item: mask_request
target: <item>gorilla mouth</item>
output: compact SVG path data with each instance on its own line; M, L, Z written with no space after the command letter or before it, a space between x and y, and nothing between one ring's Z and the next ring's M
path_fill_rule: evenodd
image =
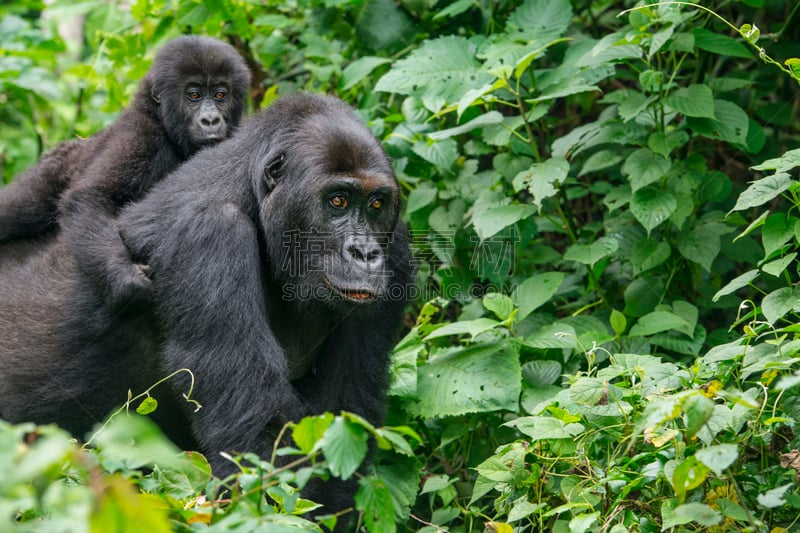
M325 276L324 281L330 287L336 296L348 301L361 304L366 303L370 303L378 298L378 294L375 292L368 289L342 287L335 285Z

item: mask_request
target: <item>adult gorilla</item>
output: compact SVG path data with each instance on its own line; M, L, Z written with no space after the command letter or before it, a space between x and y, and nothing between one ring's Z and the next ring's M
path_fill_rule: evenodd
M181 397L188 383L177 378L154 390L160 406L154 414L170 436L185 447L199 446L219 474L232 469L218 452L238 450L265 453L272 448L277 431L286 421L326 410L351 410L378 424L382 418L387 381L387 361L405 304L404 291L411 277L410 251L400 219L399 189L389 161L376 139L345 104L331 97L298 95L283 98L244 125L231 139L199 153L157 186L140 202L125 209L117 220L122 236L137 261L149 264L156 294L153 317L114 317L74 271L74 264L61 239L0 250L0 417L13 421L57 422L79 436L126 398L126 390L141 390L176 369L189 368L196 378L195 397L204 406L196 414ZM328 490L312 496L341 507L349 494Z
M44 234L60 226L79 268L105 296L111 308L118 308L137 298L148 298L150 284L141 267L133 263L116 229L114 219L122 207L143 197L146 191L201 148L229 137L240 121L250 81L250 74L241 56L229 45L207 37L183 36L170 42L159 51L151 68L141 82L133 101L115 123L86 140L62 143L42 157L39 163L20 176L9 186L0 190L0 240L27 238Z

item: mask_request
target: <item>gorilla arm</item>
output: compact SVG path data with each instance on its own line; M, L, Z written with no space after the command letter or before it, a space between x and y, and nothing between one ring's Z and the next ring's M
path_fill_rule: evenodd
M307 413L304 405L289 382L285 356L267 321L261 276L262 270L256 229L249 217L232 203L193 202L175 194L173 202L150 194L145 201L126 210L120 220L123 237L135 254L145 253L152 269L157 299L157 313L165 331L165 373L188 367L195 376L195 398L204 406L191 419L193 434L219 476L230 473L234 466L221 459L219 451L252 451L268 455L282 425Z

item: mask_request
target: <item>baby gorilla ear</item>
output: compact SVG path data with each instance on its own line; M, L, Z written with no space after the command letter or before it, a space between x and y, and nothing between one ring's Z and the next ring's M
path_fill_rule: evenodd
M282 168L285 157L285 153L280 153L272 159L266 166L264 170L264 183L267 194L273 190L282 174Z

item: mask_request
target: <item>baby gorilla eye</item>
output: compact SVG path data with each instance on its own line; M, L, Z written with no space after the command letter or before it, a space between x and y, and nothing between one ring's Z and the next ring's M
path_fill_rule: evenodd
M381 209L383 206L383 200L380 198L375 198L371 200L370 205L371 208L377 210Z
M333 195L330 200L330 205L335 208L340 209L347 207L348 203L347 198L343 195Z
M223 91L219 90L214 93L214 99L220 101L224 100L226 95L227 94Z
M200 92L196 90L190 90L187 92L187 96L189 100L194 101L200 100L202 96Z

